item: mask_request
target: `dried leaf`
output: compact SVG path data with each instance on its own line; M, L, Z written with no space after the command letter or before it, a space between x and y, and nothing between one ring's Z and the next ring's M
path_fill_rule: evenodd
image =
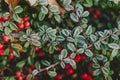
M65 14L65 10L61 7L60 6L56 0L48 0L48 5L54 5L58 6L59 9L61 14ZM37 1L38 0L26 0L30 6L33 6Z
M20 0L3 0L8 4L12 3L14 6L18 6L17 5L19 1Z
M65 10L62 8L60 6L56 0L48 0L48 4L50 5L54 5L58 6L59 10L60 10L61 14L65 14Z
M27 3L31 6L32 6L39 0L26 0Z

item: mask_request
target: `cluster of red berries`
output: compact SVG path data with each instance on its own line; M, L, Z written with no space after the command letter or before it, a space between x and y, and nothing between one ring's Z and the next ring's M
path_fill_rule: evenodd
M33 65L32 65L27 68L29 70L27 71L32 71L35 67L34 63Z
M101 11L98 9L94 11L96 12L93 14L93 18L96 19L101 15ZM91 7L87 10L91 13L93 12L93 8Z
M9 52L8 59L10 60L14 59L15 56L13 54L13 49L11 48L10 47ZM3 56L4 54L4 50L5 52L4 47L5 46L4 43L0 43L0 56Z
M0 43L0 56L4 55L4 43ZM8 42L9 40L9 39L5 34L4 36L3 34L2 39L4 42Z
M20 22L17 22L17 25L20 30L24 30L23 29L30 26L30 22L27 20L29 20L27 16L24 16Z
M0 23L6 21L7 21L11 18L8 16L9 17L4 17L0 16Z
M16 71L15 76L16 74L17 80L23 80L23 76L21 71Z
M87 73L83 73L81 76L82 79L87 80L92 80L92 77L88 74Z

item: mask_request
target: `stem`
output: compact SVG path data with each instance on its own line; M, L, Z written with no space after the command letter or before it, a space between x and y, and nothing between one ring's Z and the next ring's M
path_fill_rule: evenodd
M90 45L86 48L91 48L94 44L102 41L113 35L119 31L120 31L120 29L117 30L110 34L100 38L99 40L94 42Z
M39 72L41 72L49 70L49 69L54 67L58 65L60 62L57 62L53 64L48 67L44 68L39 70Z
M95 44L95 43L100 42L104 40L113 35L119 31L120 31L120 30L116 30L116 31L106 36L102 37L97 41L93 42L92 44L87 47L90 48ZM39 70L39 72L42 72L48 70L53 67L57 66L61 61L59 62L57 62L48 67L44 68Z

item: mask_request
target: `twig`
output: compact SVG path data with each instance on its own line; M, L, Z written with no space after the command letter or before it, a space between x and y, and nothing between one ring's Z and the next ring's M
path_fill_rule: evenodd
M55 63L50 66L39 70L39 72L47 71L48 70L58 65L60 62L57 62Z
M120 31L120 30L116 30L116 31L106 36L102 37L97 41L93 42L92 44L87 47L87 48L91 48L95 43L100 42L104 40L113 35L119 31ZM63 60L59 62L57 62L55 63L50 66L39 70L39 72L47 71L48 70L53 67L57 66L60 62L64 61Z
M91 48L94 44L102 41L113 35L119 31L120 31L120 29L117 30L110 34L106 36L102 37L97 41L93 42L92 44L87 47L87 48Z

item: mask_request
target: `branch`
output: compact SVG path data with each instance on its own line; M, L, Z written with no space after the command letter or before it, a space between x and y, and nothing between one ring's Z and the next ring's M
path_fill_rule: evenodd
M93 42L92 44L87 47L87 48L91 48L95 43L100 42L104 40L113 35L119 31L120 31L120 30L116 30L116 31L106 36L102 37L97 41ZM60 62L57 62L48 67L38 70L38 74L40 72L46 71L53 67L57 66Z
M46 71L58 65L60 62L57 62L53 64L48 67L41 69L38 71L41 72Z
M102 41L113 35L119 31L120 31L120 29L117 30L110 34L100 38L99 40L94 42L90 45L86 48L91 48L94 44Z

